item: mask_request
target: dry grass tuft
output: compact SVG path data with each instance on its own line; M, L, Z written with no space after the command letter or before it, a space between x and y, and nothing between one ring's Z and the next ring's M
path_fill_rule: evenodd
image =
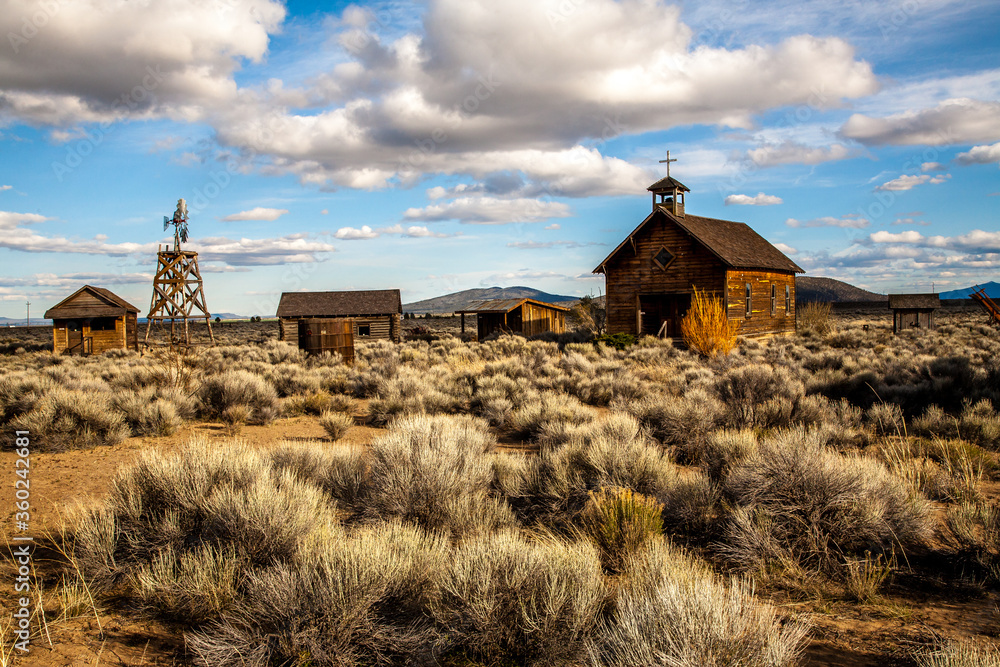
M610 489L602 488L596 493L590 493L590 499L581 514L579 520L581 534L595 543L601 549L602 563L606 570L612 573L620 573L633 553L647 541L663 534L663 506L654 499L636 493L629 489Z
M688 346L703 355L712 358L722 355L728 355L736 345L740 327L740 321L729 319L724 305L721 299L709 296L703 291L695 288L691 304L681 323L681 333Z
M337 441L344 437L349 429L354 425L354 420L351 415L340 412L326 411L320 417L319 422L332 440Z

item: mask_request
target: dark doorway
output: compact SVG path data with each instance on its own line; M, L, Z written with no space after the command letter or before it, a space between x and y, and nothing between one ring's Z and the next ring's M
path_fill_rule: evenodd
M81 321L72 320L67 323L67 350L72 354L83 354L83 326Z
M668 338L681 338L681 320L690 306L691 296L688 292L680 294L660 294L640 295L639 302L641 323L640 330L640 335L661 335Z

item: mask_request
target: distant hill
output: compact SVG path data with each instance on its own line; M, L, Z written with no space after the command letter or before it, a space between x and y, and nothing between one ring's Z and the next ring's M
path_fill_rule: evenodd
M434 314L453 313L468 306L471 302L490 299L514 299L529 298L550 303L557 303L577 300L579 297L549 294L529 287L518 286L505 288L496 287L466 290L403 305L404 312L420 314L429 313Z
M796 282L796 299L797 303L818 302L852 302L875 301L887 301L887 295L870 292L838 280L822 277L797 277Z
M18 318L14 318L0 317L0 326L7 327L12 325L16 327L19 326L24 328L25 322L24 317ZM51 325L51 320L40 318L36 318L32 317L30 321L30 326L44 326Z
M939 296L942 299L968 299L973 292L977 290L973 287L959 289L940 293ZM978 287L985 288L987 295L994 299L1000 299L1000 283L993 281L978 285Z

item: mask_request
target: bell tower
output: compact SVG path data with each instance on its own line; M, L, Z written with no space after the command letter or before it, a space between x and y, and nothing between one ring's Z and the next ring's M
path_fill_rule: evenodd
M654 212L659 206L678 217L684 217L684 193L689 192L689 188L670 176L670 163L678 160L671 159L669 151L667 151L667 159L659 161L667 164L667 175L663 178L651 185L648 189L652 194L652 204Z

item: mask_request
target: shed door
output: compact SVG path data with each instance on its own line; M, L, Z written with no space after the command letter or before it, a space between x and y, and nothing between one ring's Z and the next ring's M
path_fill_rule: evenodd
M83 354L83 326L81 321L75 320L67 321L67 347L68 351L74 354Z

